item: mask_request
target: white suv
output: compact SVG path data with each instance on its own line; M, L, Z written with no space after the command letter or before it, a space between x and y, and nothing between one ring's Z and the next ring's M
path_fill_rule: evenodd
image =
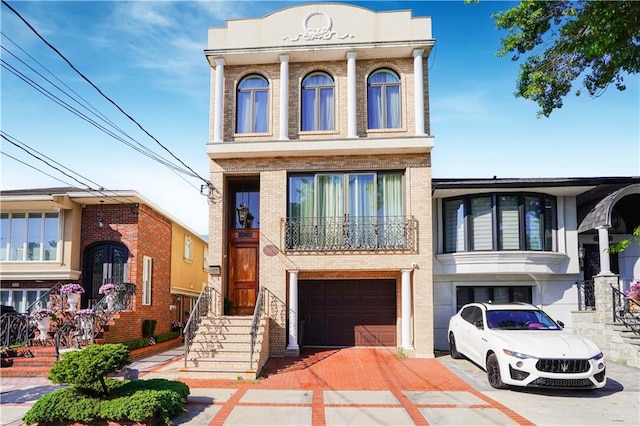
M606 367L602 351L592 341L562 330L562 323L556 323L543 311L532 305L523 303L471 303L464 306L450 319L448 333L450 353L453 358L467 358L486 370L489 383L493 388L505 388L510 385L515 386L561 388L577 388L590 389L603 387L606 383Z

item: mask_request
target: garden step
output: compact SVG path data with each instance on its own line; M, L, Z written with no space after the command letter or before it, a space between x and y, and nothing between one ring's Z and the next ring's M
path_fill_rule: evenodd
M16 357L5 359L3 361L3 367L46 367L51 368L56 360L55 356L48 357L42 356L37 357L33 357L29 358L25 357ZM5 362L9 364L5 366ZM3 373L7 370L3 370Z
M191 379L216 379L239 380L255 380L257 377L257 373L254 369L224 367L212 368L208 367L204 368L198 367L190 367L189 369L180 369L180 378Z
M26 367L19 367L13 366L11 367L2 369L2 377L48 377L51 366L43 367L44 366L32 367L34 366Z

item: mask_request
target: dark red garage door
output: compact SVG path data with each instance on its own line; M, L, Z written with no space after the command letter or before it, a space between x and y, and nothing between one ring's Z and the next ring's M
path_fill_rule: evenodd
M396 346L396 280L299 280L299 318L304 321L301 325L302 346Z

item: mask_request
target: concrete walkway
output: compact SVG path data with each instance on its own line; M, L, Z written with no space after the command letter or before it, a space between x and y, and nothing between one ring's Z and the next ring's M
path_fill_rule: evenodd
M186 411L173 419L176 425L466 425L569 424L571 404L564 398L543 393L528 391L493 391L485 387L484 373L466 360L452 360L447 356L434 359L398 358L393 350L356 348L326 350L304 353L298 358L273 358L265 365L262 378L252 381L181 378L183 348L178 348L133 363L130 367L139 370L140 379L163 378L183 381L191 388ZM39 397L59 387L44 379L26 379L0 378L1 406L0 421L2 425L19 426L23 415ZM541 417L535 415L534 404L546 415L549 409L562 411L567 415L548 422L541 422ZM623 415L611 419L613 424L628 424ZM587 405L593 392L581 393ZM634 410L633 400L630 407L613 407L618 410ZM636 391L635 413L639 411ZM586 422L580 424L607 424Z

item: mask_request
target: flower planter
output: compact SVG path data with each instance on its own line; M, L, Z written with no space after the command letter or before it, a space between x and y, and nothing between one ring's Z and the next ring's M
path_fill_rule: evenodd
M44 341L51 338L49 334L51 323L50 324L51 319L48 317L44 317L44 318L37 320L37 327L39 331L39 333L38 340L43 341Z
M628 310L635 313L640 314L640 302L636 301L635 302L631 300L627 300Z
M80 297L81 297L79 292L71 292L73 293L68 293L67 297L67 301L69 305L68 309L70 312L74 312L78 310L78 305L80 301Z
M113 292L112 293L108 293L106 296L107 306L107 310L110 311L115 311L116 309L116 305L117 299L116 294L117 293Z

